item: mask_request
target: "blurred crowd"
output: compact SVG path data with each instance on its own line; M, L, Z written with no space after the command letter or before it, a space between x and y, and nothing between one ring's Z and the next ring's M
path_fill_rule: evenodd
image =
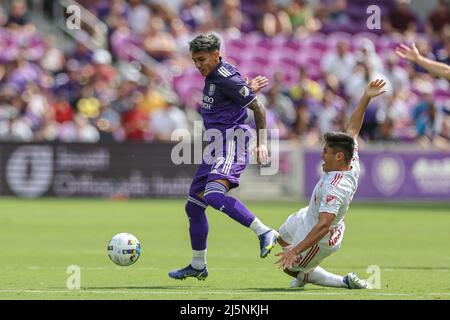
M192 64L187 43L198 33L214 30L223 38L223 57L236 65L245 76L266 75L270 82L259 94L266 106L269 129L279 129L281 138L299 140L308 145L318 145L323 133L330 130L342 130L368 82L381 77L388 81L387 97L373 100L367 112L361 137L368 141L416 142L448 150L450 134L450 87L448 81L434 77L419 67L401 59L395 53L395 46L401 43L416 43L423 56L450 64L450 12L448 0L440 0L425 20L419 19L407 0L377 1L318 0L314 1L300 0L170 0L83 0L77 1L107 25L107 48L92 50L79 38L71 51L63 52L53 36L40 33L30 19L32 14L25 0L13 0L9 8L0 7L0 141L114 142L133 141L169 141L173 131L178 128L192 130L193 121L201 119L199 113L202 79ZM366 8L374 4L381 8L381 29L368 30ZM158 69L137 64L130 48L140 49L155 61ZM52 1L45 1L45 13L52 18ZM149 81L143 83L137 73L142 73ZM165 87L164 74L169 80Z

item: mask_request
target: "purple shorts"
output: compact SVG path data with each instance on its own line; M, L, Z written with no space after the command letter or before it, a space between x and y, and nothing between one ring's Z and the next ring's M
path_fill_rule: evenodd
M223 139L222 144L222 148L216 154L212 153L212 157L208 159L203 158L202 163L197 170L190 188L190 194L196 194L204 191L206 184L211 181L220 180L228 180L230 183L230 189L238 187L241 173L244 171L248 163L249 157L248 149L249 137L236 137L228 136Z

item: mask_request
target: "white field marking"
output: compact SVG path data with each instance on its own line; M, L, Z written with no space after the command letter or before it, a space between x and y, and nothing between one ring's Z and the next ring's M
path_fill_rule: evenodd
M434 272L449 272L450 269L446 268L427 269L421 268L381 268L381 271L390 272L400 271L403 272L415 272L419 271ZM114 269L117 270L121 270L125 268L114 265L110 267L87 267L79 266L84 270L110 270ZM32 270L38 270L42 269L47 270L57 270L64 269L66 266L55 267L29 266L28 265L27 269ZM137 267L137 266L132 269L136 271L141 270L165 270L167 269L156 267ZM327 270L345 270L347 271L351 269L362 269L363 267L346 268L336 267ZM216 267L212 270L219 271L225 271L236 270L233 268L226 268ZM15 267L5 266L5 267L0 266L0 269L8 269L19 270ZM267 268L252 268L252 270L261 271L267 271Z
M381 271L391 272L400 271L404 272L407 271L415 272L419 271L434 272L449 272L449 269L439 268L441 269L430 269L416 268L412 269L410 268L406 269L400 268L384 268L386 269L381 269Z
M10 290L6 289L0 290L0 294L5 293L75 293L114 294L152 295L160 295L189 294L193 295L197 294L206 295L264 295L272 296L281 295L297 295L300 297L305 295L314 296L336 296L361 295L364 291L364 295L375 296L450 296L450 292L446 292L416 293L418 294L410 293L380 293L364 290L360 292L326 292L322 293L314 292L307 292L293 289L292 292L246 292L224 291L210 291L206 292L196 291L143 291L121 290L91 290L82 288L79 290L38 290L40 289L32 290Z
M81 266L79 267L83 270L123 270L126 268L122 267L113 265L110 267L86 267ZM56 267L52 267L32 266L28 266L27 269L30 270L59 270L67 268L65 267L67 266ZM134 267L133 270L160 270L163 268L147 267ZM0 269L7 269L18 270L17 268L7 266L9 267L0 267Z

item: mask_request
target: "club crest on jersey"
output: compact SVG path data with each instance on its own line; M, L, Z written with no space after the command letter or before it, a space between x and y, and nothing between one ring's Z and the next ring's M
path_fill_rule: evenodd
M242 96L246 97L250 94L250 90L245 86L243 86L239 91L239 92Z
M331 195L327 195L326 198L326 202L328 205L332 205L335 204L336 200L336 196Z
M209 86L208 93L209 96L213 95L215 91L216 87L214 84L210 84Z

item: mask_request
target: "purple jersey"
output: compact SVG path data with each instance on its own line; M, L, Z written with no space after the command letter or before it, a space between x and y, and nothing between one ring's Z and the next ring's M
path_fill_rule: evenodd
M247 117L247 112L246 108L248 104L254 100L256 96L251 89L246 83L236 68L232 65L221 60L219 64L205 79L201 109L201 113L206 130L214 128L223 131L237 126L245 128L244 123Z

